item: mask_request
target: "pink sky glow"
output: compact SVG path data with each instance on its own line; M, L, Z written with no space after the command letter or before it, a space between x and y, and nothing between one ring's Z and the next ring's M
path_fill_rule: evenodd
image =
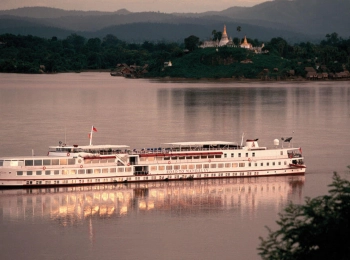
M112 12L124 8L132 12L152 11L156 11L168 13L179 12L183 13L213 11L221 11L230 7L237 6L253 6L268 0L188 0L72 0L0 0L0 10L14 9L24 7L37 6L50 7L68 10L81 10L86 11L90 10L97 11L108 11Z

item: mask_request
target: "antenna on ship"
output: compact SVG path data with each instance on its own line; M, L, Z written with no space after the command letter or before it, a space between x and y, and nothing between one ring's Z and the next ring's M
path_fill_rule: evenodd
M282 136L281 140L284 141L282 143L282 147L283 149L283 144L284 142L289 143L289 146L287 147L290 147L291 141L293 137L283 138Z
M241 141L241 146L240 144L241 148L243 145L244 133L243 131Z

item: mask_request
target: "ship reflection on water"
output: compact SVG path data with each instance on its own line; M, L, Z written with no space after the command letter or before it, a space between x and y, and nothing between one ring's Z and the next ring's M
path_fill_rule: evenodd
M0 212L2 219L13 220L21 220L31 218L41 218L50 219L64 226L77 224L91 218L117 218L140 214L155 214L159 213L166 214L207 214L211 212L226 210L237 210L246 216L253 217L259 208L266 207L281 211L291 199L294 203L301 202L305 176L280 176L274 177L217 179L188 181L133 183L51 188L10 190L0 190Z

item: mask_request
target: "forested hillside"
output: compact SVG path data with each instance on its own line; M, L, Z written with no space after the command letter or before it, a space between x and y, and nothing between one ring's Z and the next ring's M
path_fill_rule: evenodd
M291 76L296 77L305 77L307 72L305 68L310 67L320 72L335 73L350 69L350 40L339 37L336 33L327 34L325 39L319 44L313 44L309 42L290 45L284 38L276 37L265 43L264 53L258 54L243 48L222 47L218 48L208 48L202 49L198 48L199 38L195 36L190 36L184 39L183 43L168 43L162 42L154 43L146 41L140 44L128 43L119 39L112 35L106 35L103 39L97 38L86 38L77 34L73 34L62 40L55 37L48 39L31 36L17 36L9 34L0 35L0 72L35 73L76 72L87 70L114 70L118 64L134 65L134 67L147 68L142 74L143 77L170 77L193 78L217 78L286 79ZM247 38L255 46L260 46L262 41ZM173 66L165 68L164 63L171 60Z

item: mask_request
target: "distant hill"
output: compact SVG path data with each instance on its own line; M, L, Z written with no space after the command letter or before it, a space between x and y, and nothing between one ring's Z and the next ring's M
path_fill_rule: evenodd
M108 27L91 33L87 32L83 32L84 36L89 38L94 37L102 37L108 34L113 34L118 38L126 41L135 42L142 42L146 40L151 41L166 41L183 42L185 38L191 35L195 35L203 40L210 40L212 29L223 30L223 23L214 23L206 25L194 24L179 24L157 23L135 23L133 24L127 24ZM248 25L249 24L243 25L245 29L244 33L254 36L254 39L258 39L262 41L268 41L274 37L281 37L291 42L296 41L312 40L313 39L305 35L293 32ZM241 38L245 35L236 31L238 24L232 23L226 23L228 36L231 37L237 37Z
M60 18L70 16L94 16L107 15L111 14L112 12L89 11L66 10L54 8L44 7L22 7L24 8L20 8L8 10L0 10L0 16L3 15L7 15L23 17L34 18ZM112 13L118 14L127 14L132 13L125 9L121 9Z
M346 38L350 36L350 30L349 26L350 22L350 1L346 0L295 0L291 1L285 0L280 0L274 1L265 2L249 8L242 8L232 7L218 13L218 15L222 15L237 19L241 19L252 24L262 21L281 24L300 32L311 34L322 34L324 35L331 32L336 32Z
M180 41L192 34L197 36L202 40L210 39L212 30L221 31L226 23L229 36L242 38L244 35L264 41L268 40L274 37L282 37L291 42L304 41L316 41L324 38L327 33L337 32L341 36L347 39L350 35L350 30L348 26L350 22L350 1L338 0L277 0L267 2L251 7L233 7L218 12L214 11L201 13L174 13L170 14L155 12L130 12L126 9L122 9L115 12L81 11L69 11L55 8L37 7L29 7L10 10L0 11L0 33L29 34L49 38L53 36L60 37L65 37L73 32L88 37L102 37L109 33L115 35L119 38L128 41L141 42L145 40L157 41L161 40L170 41ZM242 29L240 33L235 30L240 25Z
M0 17L0 34L4 34L8 33L16 35L31 35L40 37L45 38L50 38L54 36L61 38L65 38L75 32L75 31L63 29L55 27L46 26L39 22L31 21L22 18L10 17Z
M87 38L93 38L97 37L102 38L108 34L111 34L122 40L129 42L141 43L147 40L156 42L161 41L170 42L168 41L179 42L183 42L185 38L191 35L195 35L203 40L210 40L212 29L223 30L223 23L218 22L203 25L194 23L184 24L162 23L152 23L150 22L125 24L106 27L102 29L94 31L88 31L70 30L54 27L51 25L44 25L36 20L22 19L12 17L0 18L0 34L10 33L16 35L31 35L46 38L51 38L54 36L62 39L74 33L81 35ZM312 40L312 38L302 34L289 31L284 31L271 28L267 28L240 23L239 25L245 28L244 33L262 41L267 41L274 37L282 37L290 42ZM242 38L245 34L236 32L237 23L226 23L228 35L233 38L236 37Z
M340 35L347 38L350 36L350 30L348 25L350 24L350 1L346 0L276 0L274 1L269 1L250 7L232 7L222 11L216 11L201 13L176 14L178 15L197 18L212 15L226 17L248 24L270 27L281 29L286 28L299 32L313 35L318 34L323 36L328 33L332 32L336 32Z

